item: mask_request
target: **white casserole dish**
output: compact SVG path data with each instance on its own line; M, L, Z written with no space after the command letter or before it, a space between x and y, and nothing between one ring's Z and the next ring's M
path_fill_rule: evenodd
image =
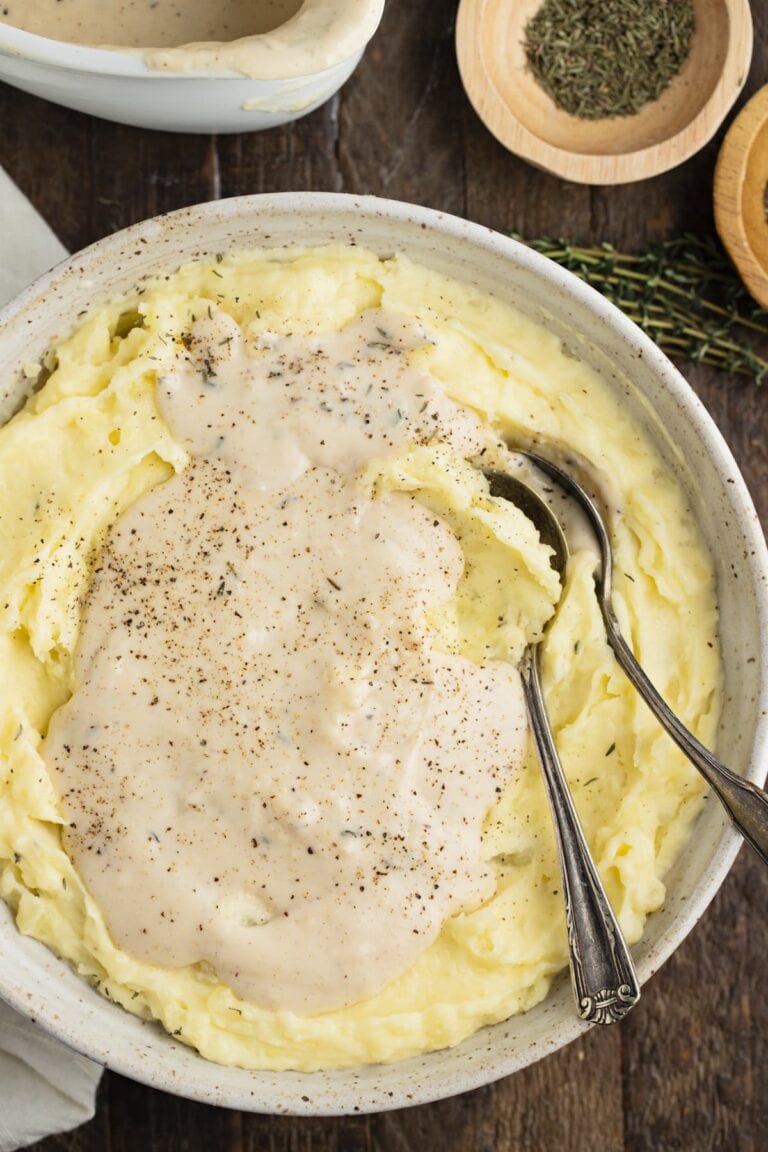
M384 0L305 0L299 12L282 27L258 39L255 76L247 76L233 69L161 70L149 66L141 50L120 50L82 46L36 35L0 22L0 79L21 89L67 107L113 121L146 128L195 133L231 133L272 128L309 113L329 99L351 75L381 18Z

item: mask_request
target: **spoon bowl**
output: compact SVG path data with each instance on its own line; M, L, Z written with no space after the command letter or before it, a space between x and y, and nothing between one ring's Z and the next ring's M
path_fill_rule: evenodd
M563 583L566 571L568 558L568 546L565 535L559 521L547 504L538 493L521 479L508 473L488 470L484 473L489 483L490 494L494 497L506 500L516 505L534 524L538 530L541 541L552 549L551 563Z
M609 644L621 668L661 725L705 779L723 805L735 827L764 861L768 865L768 793L733 772L698 741L674 713L649 679L622 634L612 602L613 557L606 517L600 509L602 499L598 489L593 498L572 473L537 452L522 452L524 457L577 502L585 513L598 542L600 561L595 574L595 589ZM571 454L568 458L569 468L588 473L583 482L592 490L595 486L591 466ZM550 508L541 501L547 517L555 518Z

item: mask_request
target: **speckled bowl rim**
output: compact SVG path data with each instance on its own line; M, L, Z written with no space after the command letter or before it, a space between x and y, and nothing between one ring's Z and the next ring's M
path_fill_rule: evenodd
M25 939L23 947L46 978L38 979L27 968L8 970L8 955L20 938L8 915L0 924L0 994L11 1005L79 1052L132 1079L205 1103L256 1112L299 1115L337 1115L386 1110L445 1098L486 1084L517 1071L575 1039L588 1029L573 1013L567 981L561 977L546 1000L526 1014L481 1030L454 1048L395 1063L327 1073L253 1073L209 1063L152 1024L146 1024L108 1003L38 942ZM146 245L167 246L168 267L174 266L174 234L194 226L203 235L213 222L234 227L257 214L260 231L242 236L242 246L270 243L270 220L287 220L295 229L294 243L301 245L304 232L321 227L361 245L382 224L427 232L438 241L467 245L477 266L500 258L559 298L592 315L604 330L640 359L689 420L718 474L723 502L736 519L745 550L740 572L748 578L759 628L757 640L759 663L755 693L756 721L751 743L749 778L763 784L768 766L768 647L768 554L752 500L723 437L685 380L651 340L592 288L539 254L495 231L431 209L383 199L332 193L283 193L239 198L196 206L143 222L100 241L54 268L0 312L0 333L15 325L30 332L36 309L45 308L47 300L67 300L68 285L88 283L89 272L106 263L124 273L124 291L139 277L129 275L132 255L146 250ZM678 909L671 895L670 927L638 959L639 977L644 984L678 946L704 912L724 880L740 846L740 839L724 820L694 894ZM516 1043L516 1031L536 1013L541 1034L534 1042ZM455 278L470 280L456 254ZM77 1010L65 1011L60 999L68 994ZM418 251L413 258L428 264Z

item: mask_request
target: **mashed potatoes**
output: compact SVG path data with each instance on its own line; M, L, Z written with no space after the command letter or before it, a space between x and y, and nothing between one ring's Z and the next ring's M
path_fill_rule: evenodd
M704 743L712 740L718 715L719 667L712 568L682 495L610 390L545 331L499 303L398 257L384 261L354 248L241 254L185 268L95 312L58 348L46 384L0 434L0 666L4 686L0 709L0 892L14 910L20 930L46 942L117 1003L164 1026L211 1060L254 1068L316 1069L392 1060L457 1042L475 1029L535 1005L568 960L559 873L546 798L532 748L516 760L513 730L467 741L478 789L456 795L452 818L473 803L484 828L464 855L474 884L433 921L418 911L428 944L398 955L352 998L307 988L305 1008L277 996L275 1000L204 951L191 962L141 946L118 948L108 888L141 904L141 882L89 859L77 797L62 785L69 747L56 737L80 692L91 610L120 546L150 501L193 472L199 455L216 450L223 432L202 448L195 437L216 420L200 420L221 369L203 350L206 325L225 326L217 347L242 338L247 355L266 357L280 350L296 374L297 349L348 337L362 323L378 324L383 337L367 341L377 390L391 387L383 364L393 357L427 398L410 413L392 405L377 453L324 464L347 472L372 508L400 509L438 531L447 560L422 604L416 581L407 652L421 644L433 662L452 669L455 701L472 678L499 677L515 708L514 667L526 643L539 638L557 603L557 584L532 527L515 509L491 500L474 461L504 459L498 440L538 431L566 442L612 476L624 506L616 537L616 600L623 628L659 689ZM664 897L663 876L683 843L704 791L698 775L662 733L618 669L608 648L592 588L592 555L577 549L570 563L566 591L547 630L544 667L548 707L581 818L624 932L632 943ZM303 927L306 953L320 962L327 951L319 926L320 907ZM173 409L172 375L190 364L199 383ZM146 867L161 872L163 833L149 829ZM357 717L355 668L339 688L352 724ZM345 918L354 977L366 958ZM300 432L323 446L322 415ZM442 841L420 856L411 844L408 857L426 868ZM419 547L400 547L398 572L405 572ZM204 796L203 811L218 803L226 782ZM127 845L136 829L128 817L116 840ZM328 575L329 595L343 594L337 570ZM238 926L260 933L258 917L240 917ZM496 763L509 738L511 765ZM394 713L403 718L406 696L395 696ZM425 544L413 571L435 551ZM437 436L423 424L434 409ZM397 922L396 889L387 913ZM89 835L101 847L101 822ZM119 716L120 696L106 706Z

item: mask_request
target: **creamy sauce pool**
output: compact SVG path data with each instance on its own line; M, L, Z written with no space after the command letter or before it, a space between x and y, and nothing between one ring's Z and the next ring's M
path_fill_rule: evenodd
M0 21L33 33L73 43L90 44L118 44L128 47L172 47L199 41L228 41L273 31L297 13L303 0L206 0L50 0L5 0L0 6Z
M206 963L243 997L263 1006L313 1014L370 996L415 961L451 914L476 906L494 892L494 872L480 854L483 819L524 752L526 725L518 672L505 662L482 666L436 649L426 612L452 598L464 565L459 543L449 527L409 493L373 497L362 476L368 462L438 439L467 459L481 452L489 437L474 415L452 403L433 379L409 366L407 351L425 340L416 323L375 311L341 333L321 338L262 336L254 347L231 318L220 314L198 321L179 352L177 367L157 384L162 415L193 458L186 470L136 502L109 533L85 604L74 696L53 718L43 749L65 811L67 849L101 907L116 944L137 957L164 966Z

